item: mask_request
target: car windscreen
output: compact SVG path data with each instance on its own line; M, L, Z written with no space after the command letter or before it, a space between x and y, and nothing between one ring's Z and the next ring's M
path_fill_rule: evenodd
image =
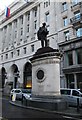
M82 94L82 89L80 89L79 90Z
M22 91L18 90L15 90L15 93L20 93Z
M22 89L22 93L31 93L31 89Z
M60 90L61 94L68 95L70 95L71 90Z

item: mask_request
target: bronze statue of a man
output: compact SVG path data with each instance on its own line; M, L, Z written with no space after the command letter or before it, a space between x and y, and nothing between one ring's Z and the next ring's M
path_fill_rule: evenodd
M43 47L47 47L47 36L49 32L48 30L47 32L46 23L43 23L43 26L39 28L38 32L37 33L38 40L41 40L41 46ZM44 46L44 44L45 44L45 45Z

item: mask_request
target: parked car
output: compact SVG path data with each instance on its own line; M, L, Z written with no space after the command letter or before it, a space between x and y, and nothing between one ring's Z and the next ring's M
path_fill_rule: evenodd
M22 89L23 98L30 98L31 96L31 89Z
M79 99L79 106L81 106L82 108L82 91L79 89L72 89L66 88L62 88L61 87L60 92L62 96L68 103L68 105L73 106L77 106L77 99Z
M16 95L16 100L22 100L24 96L25 98L26 96L29 97L31 96L31 90L29 89L21 89L17 88L19 89L12 89L10 93L10 97L12 101L13 95Z
M23 90L22 103L22 104L27 105L27 103L28 99L32 99L31 94L31 89L27 89L29 90ZM26 93L28 94L25 94Z

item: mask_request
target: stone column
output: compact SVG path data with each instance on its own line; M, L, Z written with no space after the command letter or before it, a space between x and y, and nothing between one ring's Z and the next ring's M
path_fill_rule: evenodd
M38 5L37 10L37 31L39 29L40 25L40 5Z
M5 43L5 47L8 47L9 42L10 38L9 40L10 33L9 30L9 25L7 25L7 30Z
M23 39L25 42L26 36L27 24L26 17L27 19L26 14L24 14L23 19Z
M29 33L30 39L33 37L34 28L33 30L34 27L33 22L34 22L33 15L33 10L31 10L30 13L30 27L29 25L30 31Z
M76 52L77 51L73 50L73 64L76 65L77 63Z
M17 44L19 42L20 38L20 18L18 18L17 21Z
M14 39L15 32L14 23L13 21L12 23L12 27L11 38L11 43L13 43Z
M57 27L55 26L57 26L56 22L57 20L56 11L57 10L51 9L55 7L54 3L52 1L50 4L50 16L52 16L52 18L50 20L50 34L52 34L54 30L55 33L57 31ZM53 23L54 23L54 24L53 25Z
M3 27L2 34L2 50L4 50L5 46L5 38L6 40L4 33L5 35L5 31Z
M75 73L74 75L74 84L75 82L74 86L76 90L77 88L77 77Z

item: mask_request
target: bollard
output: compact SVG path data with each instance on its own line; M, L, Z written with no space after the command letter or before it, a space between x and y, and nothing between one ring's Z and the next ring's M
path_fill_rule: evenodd
M77 98L77 112L81 111L80 110L79 102L79 98Z
M16 94L14 93L12 97L12 101L15 102L16 100Z

